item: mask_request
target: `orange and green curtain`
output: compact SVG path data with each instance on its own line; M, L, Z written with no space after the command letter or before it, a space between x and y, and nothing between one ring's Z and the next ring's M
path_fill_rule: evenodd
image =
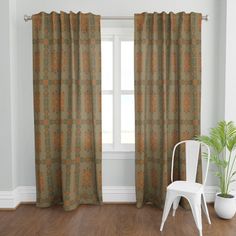
M34 100L35 140L37 200L37 207L47 207L56 204L63 204L64 210L71 210L82 204L96 204L102 202L101 177L101 57L100 16L80 13L57 13L53 12L49 14L41 13L32 16L33 24L33 78Z
M136 155L136 188L137 206L140 207L146 202L150 202L162 208L164 202L166 189L170 181L171 156L174 145L181 140L191 139L200 132L201 74L201 14L195 13L188 14L184 13L155 13L151 14L147 13L135 14L135 109ZM185 160L180 157L176 159L175 168L176 178L185 178Z

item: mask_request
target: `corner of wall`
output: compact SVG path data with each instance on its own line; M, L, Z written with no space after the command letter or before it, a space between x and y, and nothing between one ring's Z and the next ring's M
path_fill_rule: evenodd
M17 179L18 181L17 174L18 173L17 166L17 153L16 149L17 145L16 139L17 135L17 113L18 109L17 102L17 87L18 83L17 76L17 38L16 17L16 0L10 0L9 3L10 4L9 11L9 23L10 29L9 33L10 41L10 61L11 93L11 125L12 147L12 185L14 190L16 188L18 184Z

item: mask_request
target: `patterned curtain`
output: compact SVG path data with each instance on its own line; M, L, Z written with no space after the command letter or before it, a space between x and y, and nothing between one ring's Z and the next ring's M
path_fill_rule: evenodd
M71 210L76 208L80 204L95 204L102 201L101 180L101 62L100 17L92 14L58 13L53 12L50 14L40 13L33 16L33 68L34 102L35 134L36 167L37 197L37 206L42 207L46 207L56 204L62 203L65 210Z
M201 79L201 14L195 13L188 14L184 13L173 14L161 13L144 13L135 15L135 107L136 149L136 186L137 206L141 207L144 202L151 202L162 208L165 198L166 188L170 181L171 156L174 145L181 140L191 139L200 132L200 101ZM185 161L182 157L183 150L176 159L175 168L175 177L181 179L185 178Z

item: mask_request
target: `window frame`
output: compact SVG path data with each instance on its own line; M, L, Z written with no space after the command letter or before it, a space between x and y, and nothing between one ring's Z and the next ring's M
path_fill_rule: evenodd
M102 148L103 152L134 152L135 150L135 144L121 143L121 95L134 95L134 90L121 90L121 41L134 41L134 29L130 27L126 28L110 27L112 28L101 28L101 41L112 41L113 43L113 90L102 90L102 94L109 94L113 95L113 144L102 144Z

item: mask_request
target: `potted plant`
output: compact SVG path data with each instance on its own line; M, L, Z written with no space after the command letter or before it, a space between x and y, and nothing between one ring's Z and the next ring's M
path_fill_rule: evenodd
M211 128L209 136L198 136L196 139L206 144L211 148L211 152L210 161L216 165L217 169L214 174L219 178L219 184L220 192L216 194L215 202L214 207L216 212L218 216L224 219L231 219L235 215L236 209L236 201L235 196L230 193L230 184L236 181L236 172L234 168L234 164L236 164L236 127L233 122L220 121L215 128Z

